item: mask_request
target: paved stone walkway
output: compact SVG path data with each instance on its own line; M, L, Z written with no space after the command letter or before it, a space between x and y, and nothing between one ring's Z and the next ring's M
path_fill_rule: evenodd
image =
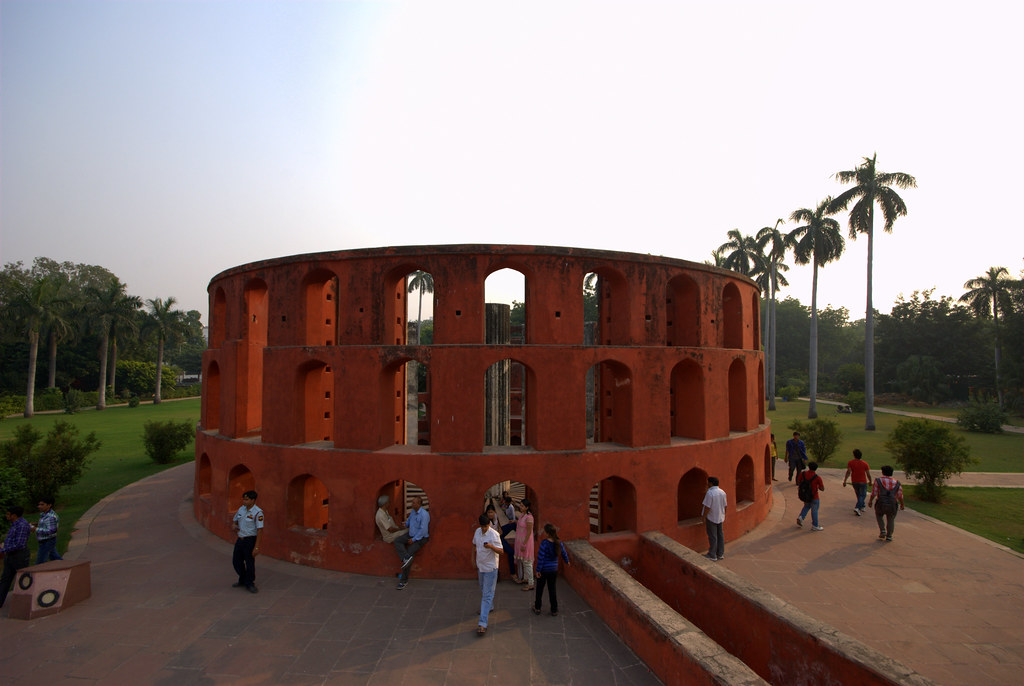
M727 546L727 559L719 563L753 581L812 616L898 660L938 683L950 686L1021 685L1024 680L1024 556L984 539L910 510L897 514L894 542L879 541L873 512L860 518L852 513L856 498L851 487L842 488L843 469L818 469L826 484L820 512L821 533L809 531L810 517L800 529L794 522L802 506L780 460L777 473L783 480L775 484L775 505L768 519L753 531ZM974 475L974 485L1024 485L1021 475Z
M405 591L395 591L393 579L330 572L267 559L258 560L259 595L231 588L230 545L206 532L191 518L191 463L136 483L103 500L82 519L68 557L92 560L92 598L60 614L31 621L12 620L0 609L0 683L25 685L254 684L515 684L655 685L659 682L564 582L560 584L561 616L533 616L524 593L512 583L501 582L488 636L479 639L474 633L479 597L474 581L413 580ZM799 506L792 483L777 482L775 507L764 524L728 546L724 565L821 620L899 660L940 684L1021 684L1024 667L1024 556L909 510L899 514L894 543L877 542L873 518L852 515L853 490L841 488L842 470L823 470L822 533L797 528L793 521Z
M67 558L91 560L92 598L64 612L30 621L10 619L0 609L0 684L25 686L165 684L171 686L230 684L433 685L546 685L551 684L652 686L660 683L643 664L564 582L559 584L560 616L535 616L529 609L529 595L509 581L500 582L487 636L476 636L480 596L475 582L413 579L404 591L396 591L394 579L331 572L264 558L257 561L259 595L232 588L231 546L200 527L191 515L192 464L186 464L133 484L105 499L83 517Z

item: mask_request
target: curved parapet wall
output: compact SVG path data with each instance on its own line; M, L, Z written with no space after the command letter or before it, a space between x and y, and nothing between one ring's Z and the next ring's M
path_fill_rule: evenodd
M706 539L698 516L708 474L718 476L731 501L724 535L734 539L760 522L771 508L771 469L764 409L764 360L759 348L759 291L751 281L730 271L680 260L616 252L535 246L461 245L371 249L292 256L240 266L219 274L210 283L210 341L203 359L202 417L196 440L195 517L225 540L242 492L255 487L267 518L261 553L299 563L366 574L391 574L398 560L373 523L378 494L389 494L397 520L412 494L424 494L431 517L431 540L414 562L413 576L474 577L468 546L486 492L503 483L531 497L538 522L553 521L566 539L599 537L612 532L657 530L693 548ZM525 279L525 326L519 335L489 343L484 287L487 276L503 268L519 271ZM420 270L433 278L433 337L430 345L416 345L415 320L407 321L408 278ZM489 419L494 369L504 369L511 445L494 445ZM583 284L589 274L597 275L598 323L585 325Z

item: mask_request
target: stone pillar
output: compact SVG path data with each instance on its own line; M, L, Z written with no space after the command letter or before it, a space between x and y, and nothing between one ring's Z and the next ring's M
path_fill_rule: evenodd
M586 380L586 436L597 442L596 425L596 396L594 368L592 367L587 371ZM596 345L597 332L597 322L584 322L584 346L592 346Z
M506 359L491 366L486 375L485 384L485 437L484 444L488 446L505 446L510 444L510 391L509 387L511 364L510 360ZM511 328L510 321L510 305L487 303L485 307L485 343L489 345L506 345L510 343Z

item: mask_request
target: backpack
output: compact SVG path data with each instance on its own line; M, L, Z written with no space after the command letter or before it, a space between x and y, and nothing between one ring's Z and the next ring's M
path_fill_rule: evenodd
M875 512L879 514L896 514L898 507L898 502L895 495L896 489L899 488L899 481L896 481L896 485L891 489L885 489L882 485L881 479L876 479L879 494L875 503Z
M811 503L814 499L814 495L813 482L816 477L816 475L808 479L806 472L801 472L800 479L798 483L798 496L799 500L805 503Z

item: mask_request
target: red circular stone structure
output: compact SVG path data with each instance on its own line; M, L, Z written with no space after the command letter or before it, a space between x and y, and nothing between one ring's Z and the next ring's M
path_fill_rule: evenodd
M392 574L399 563L391 546L382 541L374 523L377 495L390 494L399 520L409 494L425 492L431 517L431 541L416 558L413 576L475 578L468 545L487 490L499 482L521 483L533 501L538 523L555 522L565 540L658 530L695 549L707 544L699 516L708 474L718 476L731 501L725 536L733 539L760 523L771 507L771 468L764 408L764 360L759 348L759 290L750 280L730 271L681 260L618 252L537 246L457 245L326 252L261 261L227 270L211 280L209 350L204 354L202 416L196 440L195 516L225 540L242 492L254 487L267 517L262 553L303 564L366 574ZM521 343L485 343L485 284L488 275L507 267L525 277L526 321ZM485 377L496 362L517 368L520 379L511 409L522 446L486 446ZM433 342L429 345L409 345L406 315L407 278L418 270L433 277ZM429 389L412 406L420 417L420 440L408 440L406 371L411 362L426 366ZM598 275L599 315L592 341L585 342L583 283L588 274Z

